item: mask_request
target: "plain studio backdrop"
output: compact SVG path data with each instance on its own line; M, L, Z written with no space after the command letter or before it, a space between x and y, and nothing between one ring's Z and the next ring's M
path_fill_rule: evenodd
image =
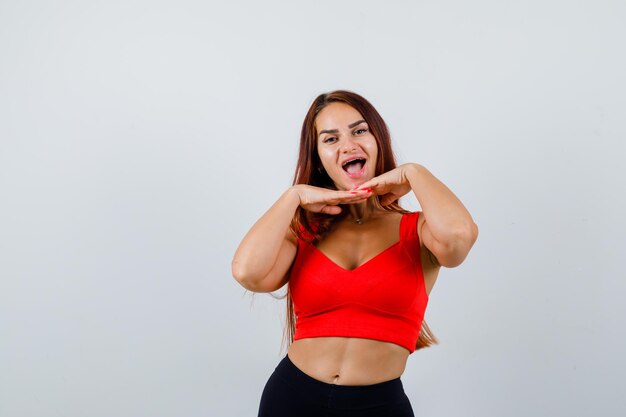
M230 264L235 248L252 225L291 184L296 161L300 129L306 111L317 94L335 89L350 89L368 98L389 124L398 161L422 163L463 201L481 230L467 261L455 269L442 269L425 317L441 344L412 354L402 380L417 416L622 416L626 411L624 392L626 337L625 221L626 9L624 1L409 1L231 2L191 1L1 1L0 14L0 417L66 417L255 416L264 385L283 355L280 351L286 300L247 292L231 276ZM419 205L412 193L400 200L405 207L418 211Z

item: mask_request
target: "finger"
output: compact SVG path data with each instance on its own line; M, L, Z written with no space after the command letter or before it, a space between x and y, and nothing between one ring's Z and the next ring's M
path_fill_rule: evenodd
M371 191L363 190L355 190L353 191L348 191L338 192L341 194L335 194L331 200L348 200L358 198L369 195Z
M341 208L337 206L326 205L328 206L324 206L321 210L322 213L334 215L339 214L342 212Z
M337 201L339 201L347 199L352 198L360 194L361 194L361 192L339 191L332 191L332 192L328 194L323 197L323 200L329 203L330 204L336 204Z
M362 184L355 189L356 191L365 190L369 189L372 190L379 186L381 184L377 181L370 180Z
M374 183L365 183L360 186L357 190L363 190L375 192L376 191L380 191L385 184L384 182L378 182Z
M369 195L372 193L372 190L368 188L369 189L358 190L354 191L350 191L350 195L357 197L359 197Z
M363 202L368 200L366 199L370 198L365 196L360 198L348 199L339 201L336 203L337 205L342 204L353 204Z
M355 204L364 202L368 200L368 197L344 203L347 204Z
M341 199L342 202L348 202L361 201L370 197L371 197L372 193L371 191L363 191L361 192L355 193L348 197Z
M358 198L368 193L364 192L353 193L342 191L334 191L326 195L320 196L321 198L315 203L319 203L332 206L342 203L346 201L350 201Z
M362 194L368 191L369 190L363 189L359 189L353 188L355 189L345 191L345 193L350 193L347 195L355 195Z

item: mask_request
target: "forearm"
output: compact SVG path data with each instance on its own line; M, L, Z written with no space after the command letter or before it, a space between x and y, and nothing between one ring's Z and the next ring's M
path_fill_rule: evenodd
M462 203L445 184L440 181L422 165L416 164L408 164L406 177L422 209L423 214L426 219L430 230L434 238L440 242L447 242L461 235L474 236L476 227L469 212Z
M234 255L232 262L232 274L239 282L244 280L251 281L260 280L270 272L275 263L296 209L301 204L296 187L290 187L252 227L242 240Z

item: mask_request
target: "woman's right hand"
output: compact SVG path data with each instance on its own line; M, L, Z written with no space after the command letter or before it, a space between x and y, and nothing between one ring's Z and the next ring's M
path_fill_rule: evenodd
M366 201L372 194L372 190L355 190L341 191L335 190L303 184L293 186L298 192L301 207L308 211L335 215L341 213L341 209L337 204L353 204Z

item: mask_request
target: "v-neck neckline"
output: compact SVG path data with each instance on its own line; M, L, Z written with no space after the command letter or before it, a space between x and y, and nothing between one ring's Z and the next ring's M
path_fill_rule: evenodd
M348 269L338 264L329 257L322 251L310 242L309 244L313 249L316 252L322 255L323 258L339 269L345 272L354 272L361 269L376 260L395 247L399 245L403 242L403 223L405 220L407 214L403 213L400 221L399 230L399 240L394 243L383 250L365 262L358 266L353 269Z

